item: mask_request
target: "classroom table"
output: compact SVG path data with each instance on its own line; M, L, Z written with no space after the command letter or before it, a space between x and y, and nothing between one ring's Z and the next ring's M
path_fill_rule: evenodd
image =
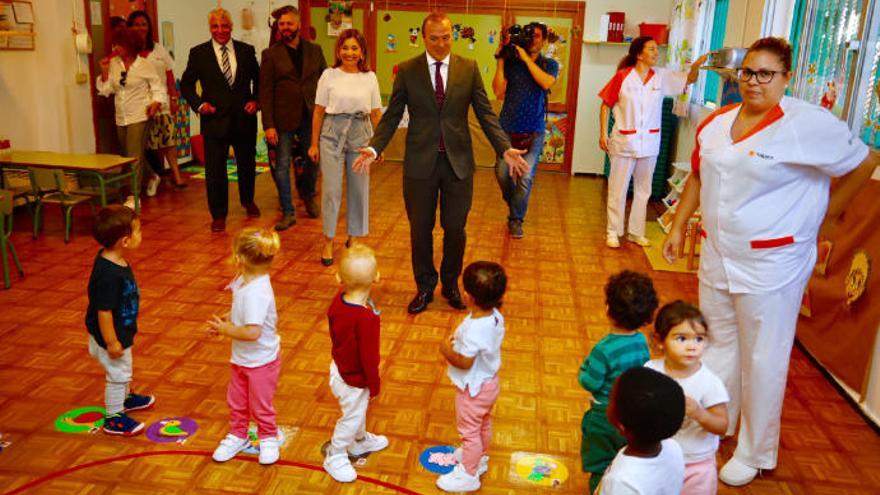
M58 169L95 178L98 184L102 208L107 205L107 186L130 178L132 191L135 201L135 211L139 213L139 178L135 166L136 158L126 157L110 154L86 153L61 153L41 151L15 150L10 154L0 157L0 168L31 168ZM127 164L129 166L127 172L123 170ZM117 168L121 170L114 173Z

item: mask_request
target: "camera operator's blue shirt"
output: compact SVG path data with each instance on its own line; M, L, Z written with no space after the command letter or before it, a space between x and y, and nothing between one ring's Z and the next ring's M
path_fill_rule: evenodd
M504 74L507 81L506 91L500 117L500 124L507 133L543 132L545 128L545 116L547 92L539 86L532 76L525 63L520 60L506 60L504 66ZM559 72L559 63L540 54L535 63L545 72L555 78Z

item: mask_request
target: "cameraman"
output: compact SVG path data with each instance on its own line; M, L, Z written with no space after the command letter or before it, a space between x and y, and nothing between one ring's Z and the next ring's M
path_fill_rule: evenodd
M519 239L525 235L522 226L528 205L528 199L545 140L545 119L549 90L556 80L560 67L555 60L542 56L541 51L547 39L548 29L543 23L533 22L522 28L514 25L506 32L505 41L496 53L497 67L493 82L493 89L497 98L504 101L500 116L500 125L509 134L513 148L528 150L523 157L531 168L521 177L511 177L509 169L503 161L496 163L496 176L503 198L509 207L508 230L512 238Z

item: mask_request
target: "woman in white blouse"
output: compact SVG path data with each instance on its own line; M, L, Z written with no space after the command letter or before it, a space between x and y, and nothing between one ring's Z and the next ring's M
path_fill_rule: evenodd
M369 175L354 173L352 163L358 155L358 150L366 146L381 116L381 101L377 76L368 69L366 43L362 33L352 28L340 33L335 47L336 59L333 67L325 71L318 82L309 157L315 162L319 162L322 173L322 202L323 230L326 241L321 257L322 264L329 267L333 262L333 241L341 202L343 169L347 179L347 222L348 238L345 245L350 245L352 237L366 236L368 232Z
M165 82L170 103L163 105L161 111L151 118L151 122L147 130L147 141L146 148L155 152L148 156L153 167L158 166L157 174L162 169L163 159L170 165L175 188L181 189L187 186L181 178L177 158L177 144L175 138L175 125L174 116L178 108L178 97L173 70L174 62L169 53L162 45L154 42L153 37L153 26L149 16L144 10L137 10L130 13L127 20L127 26L140 35L143 41L143 49L141 54L153 67L161 81ZM152 177L147 186L147 193L150 197L155 194L161 178L157 175Z
M150 63L138 55L142 47L141 37L131 29L122 29L114 36L115 56L102 59L100 63L101 74L96 81L96 87L99 94L103 96L113 95L115 107L115 119L120 146L120 153L125 156L136 158L135 166L142 180L145 169L144 164L145 133L150 117L158 113L168 100L165 84L159 78Z

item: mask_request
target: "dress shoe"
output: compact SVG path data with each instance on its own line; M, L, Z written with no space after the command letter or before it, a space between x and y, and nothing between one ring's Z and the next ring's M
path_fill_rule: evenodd
M211 223L211 232L223 232L225 229L225 218L214 218Z
M457 310L463 310L468 307L463 303L462 299L461 294L457 286L452 286L450 287L443 287L441 294L444 298L446 298L450 306Z
M428 304L433 301L433 294L427 291L419 290L417 294L409 304L407 309L410 314L417 314L422 312L427 309Z
M312 197L304 200L306 211L310 218L318 218L320 215L320 208L315 198L316 197Z
M258 207L254 203L250 203L250 204L245 205L246 212L248 217L253 218L260 217L260 211Z
M296 224L296 218L294 213L285 213L279 221L273 228L277 231L283 231Z

